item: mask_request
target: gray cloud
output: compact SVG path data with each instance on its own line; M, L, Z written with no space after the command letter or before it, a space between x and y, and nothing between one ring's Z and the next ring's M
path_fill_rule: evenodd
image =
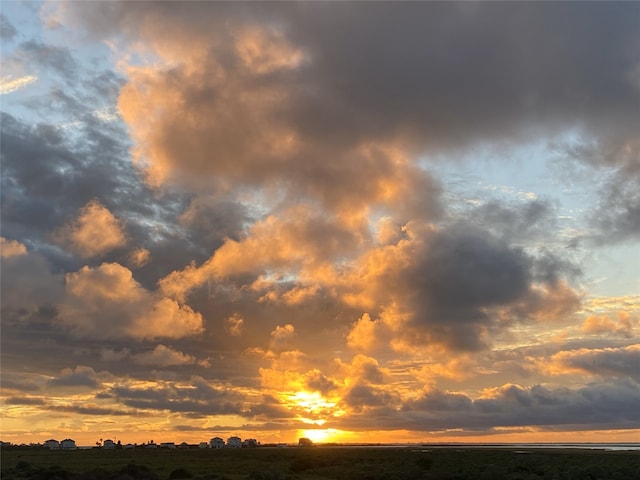
M560 352L551 358L560 364L565 368L577 370L593 374L602 376L606 378L615 377L623 379L630 378L640 382L640 345L631 345L626 347L591 349L583 349L564 351Z
M232 392L212 387L202 378L194 377L190 386L180 386L169 382L165 387L147 388L130 388L126 386L114 386L110 391L118 401L127 406L144 410L166 410L174 412L190 413L197 416L204 415L227 414L241 414L243 410L239 397Z
M48 383L53 387L84 387L94 389L99 388L101 384L96 373L93 368L85 366L78 366L74 369L65 369L59 377L53 379Z
M504 239L468 223L460 222L426 238L424 246L416 254L413 264L402 273L396 294L411 306L412 318L409 326L413 327L406 337L415 339L411 342L440 343L459 350L475 350L486 347L492 329L498 327L498 315L491 310L498 307L511 309L512 321L527 319L546 303L532 288L539 283L553 289L559 278L566 277L566 272L573 273L573 265L549 256L533 257ZM570 312L578 306L578 295L570 290L563 293L563 298L557 305L558 313Z
M38 41L30 40L19 45L15 54L18 60L26 64L32 65L34 64L56 72L66 77L73 75L76 71L76 64L70 52L67 48L48 45Z
M635 383L622 381L617 383L592 384L576 390L563 388L551 389L537 385L526 388L515 385L506 385L495 391L491 398L471 399L467 395L437 391L427 393L422 399L406 403L402 410L407 419L407 428L434 430L449 428L464 428L480 430L490 429L497 426L509 427L531 425L552 428L563 426L580 425L595 429L607 429L612 428L633 429L639 426L635 406L640 398L640 387Z
M6 15L0 14L0 37L4 41L10 41L14 38L17 33L16 29L8 19L4 16Z

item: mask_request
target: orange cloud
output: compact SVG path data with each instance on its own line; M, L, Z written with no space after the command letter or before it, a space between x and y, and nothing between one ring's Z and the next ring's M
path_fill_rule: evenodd
M130 252L128 259L130 264L135 268L139 268L147 264L151 259L151 255L148 249L143 248L139 248Z
M116 248L124 246L126 242L124 230L120 221L105 207L96 200L92 200L80 210L78 217L54 233L53 238L58 242L84 258L96 257Z
M95 268L87 266L74 273L66 274L66 295L59 307L58 323L68 327L77 335L104 338L129 337L144 339L163 338L179 338L203 332L202 316L187 305L180 305L175 300L155 294L145 289L134 279L130 270L116 263L105 263Z
M16 240L8 240L3 237L0 237L0 256L4 258L23 255L27 255L27 250L25 246L21 243Z

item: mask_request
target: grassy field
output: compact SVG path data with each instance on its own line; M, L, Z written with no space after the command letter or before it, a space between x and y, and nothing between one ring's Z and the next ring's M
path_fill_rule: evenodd
M160 480L179 478L233 480L351 480L488 479L534 479L565 480L614 479L621 480L640 479L640 452L611 452L588 450L532 449L524 453L506 449L450 447L398 448L315 447L311 448L273 448L212 450L208 449L163 450L159 449L50 451L43 449L3 449L1 453L1 476L2 480L21 479L46 480Z

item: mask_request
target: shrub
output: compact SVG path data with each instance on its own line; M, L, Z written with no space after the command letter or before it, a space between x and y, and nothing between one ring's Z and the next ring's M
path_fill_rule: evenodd
M183 468L179 468L174 470L170 473L169 478L171 480L192 478L193 476L192 474Z

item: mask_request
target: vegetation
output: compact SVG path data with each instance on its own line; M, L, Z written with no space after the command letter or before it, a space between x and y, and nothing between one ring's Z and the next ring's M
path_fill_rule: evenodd
M50 451L45 449L27 448L3 448L1 452L1 479L6 480L168 480L178 479L211 480L453 480L477 479L506 480L570 480L623 479L640 478L640 452L610 452L591 450L532 449L525 453L506 449L491 448L437 447L414 448L336 447L315 447L311 448L201 449L163 450L159 449Z

